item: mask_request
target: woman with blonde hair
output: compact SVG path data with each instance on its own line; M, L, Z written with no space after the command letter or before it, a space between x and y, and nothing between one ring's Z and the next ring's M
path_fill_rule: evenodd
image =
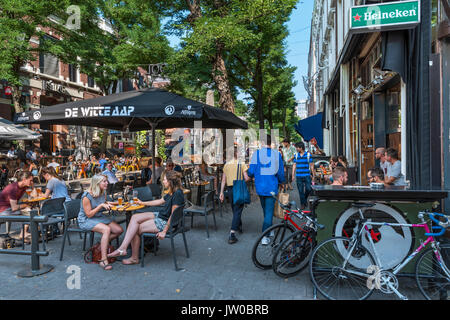
M164 239L167 232L169 230L172 214L178 206L184 206L184 195L181 186L181 182L180 178L181 174L171 170L166 173L163 179L163 183L165 187L169 192L161 199L145 202L139 201L136 203L148 206L165 206L161 212L146 212L133 215L129 224L122 244L113 252L107 255L110 257L123 256L127 255L127 248L131 242L132 254L130 258L122 261L124 265L139 264L140 235L143 233L156 233L156 237L161 240Z
M108 181L106 175L94 175L92 178L90 187L87 192L84 192L81 199L82 203L78 217L78 224L81 229L97 232L102 234L101 243L101 260L99 264L104 270L108 270L112 269L112 266L108 264L107 255L107 249L110 241L120 236L123 232L122 227L112 220L112 218L103 214L102 211L109 210L114 203L106 201L106 190L108 185Z

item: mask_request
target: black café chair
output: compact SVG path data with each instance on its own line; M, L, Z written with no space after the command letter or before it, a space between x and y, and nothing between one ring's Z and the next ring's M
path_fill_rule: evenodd
M173 211L171 219L171 223L168 231L166 234L165 238L169 238L171 241L171 246L173 258L174 263L176 272L183 269L179 268L177 264L175 252L174 237L178 234L182 234L187 258L189 258L189 253L185 233L189 229L186 229L184 221L184 213L183 206L179 206ZM144 239L147 237L156 237L156 233L141 233L141 244L140 251L141 267L144 267ZM156 248L153 248L154 255L156 256ZM153 241L154 245L156 245L156 241Z
M41 233L44 239L43 244L43 250L46 251L46 243L48 243L47 229L55 227L60 223L64 223L64 219L60 216L64 211L64 207L63 205L65 201L65 197L61 197L59 198L49 199L42 202L40 211L40 215L45 216L49 216L48 222L41 223L39 224ZM23 234L25 225L29 224L29 221L22 224L23 231L22 229ZM24 241L22 245L24 249Z
M162 185L154 184L149 184L148 186L150 189L152 194L153 200L160 199L162 195L161 186Z
M205 218L205 222L207 237L209 238L208 220L207 218L208 214L212 212L214 223L215 230L217 230L216 220L215 213L215 206L214 199L215 191L209 191L209 192L205 194L202 196L202 200L203 206L192 205L184 210L185 215L191 215L191 229L193 226L193 221L194 215L203 215Z
M81 203L81 199L74 199L64 203L64 215L65 229L60 255L60 261L62 261L63 257L64 250L66 238L71 246L69 232L75 232L80 234L84 234L83 251L85 251L86 247L86 239L88 232L90 235L90 246L92 247L94 240L94 231L88 231L80 229L76 220L80 211Z

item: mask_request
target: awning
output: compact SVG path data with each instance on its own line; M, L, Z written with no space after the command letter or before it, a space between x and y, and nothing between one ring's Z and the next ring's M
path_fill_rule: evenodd
M0 117L0 140L33 140L38 139L42 137L40 134L25 127L21 125L17 125L5 119Z
M323 140L322 117L322 112L315 115L299 121L297 125L295 125L295 129L302 137L305 141L309 141L314 137L317 141L319 148L323 149Z

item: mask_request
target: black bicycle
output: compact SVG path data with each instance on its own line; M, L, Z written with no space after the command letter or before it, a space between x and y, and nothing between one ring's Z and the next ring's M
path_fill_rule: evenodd
M273 271L280 277L286 278L294 276L303 270L308 264L311 254L317 243L316 239L317 229L323 230L324 226L318 223L316 217L314 217L310 211L302 211L298 209L293 211L295 211L306 221L301 226L301 228L289 236L278 246L273 255L272 266Z
M281 223L273 225L264 231L256 241L252 250L252 259L256 267L263 269L268 269L273 268L274 255L285 240L292 239L292 236L297 232L304 232L307 224L309 223L309 217L306 216L311 212L309 211L302 211L299 209L290 209L296 207L295 201L287 204L283 204L279 202L275 194L273 192L272 195L279 203L284 212L284 218ZM296 265L302 261L295 260L290 266ZM300 221L293 221L294 217ZM283 273L281 270L279 276ZM296 270L294 266L293 270Z

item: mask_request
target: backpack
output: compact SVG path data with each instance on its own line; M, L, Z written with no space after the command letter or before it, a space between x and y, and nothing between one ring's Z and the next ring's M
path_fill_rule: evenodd
M0 237L0 249L10 249L15 247L15 239L9 236L9 234L1 234Z
M158 239L155 237L146 237L144 240L144 251L145 253L152 252L157 252L159 249L159 239Z

